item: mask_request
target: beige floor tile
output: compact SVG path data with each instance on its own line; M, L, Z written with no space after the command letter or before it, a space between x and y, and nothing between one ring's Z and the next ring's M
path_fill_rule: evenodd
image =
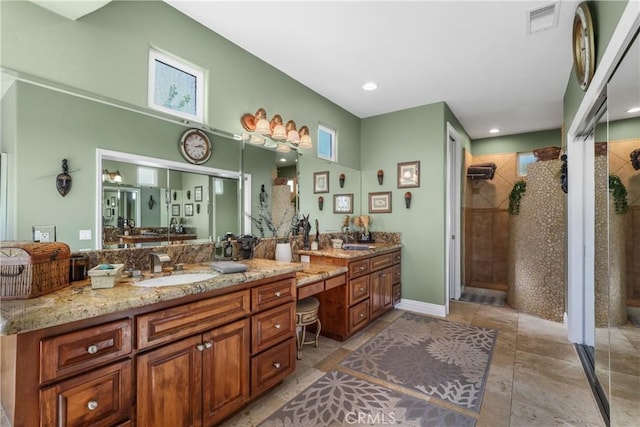
M555 426L576 427L602 427L605 425L599 420L585 420L572 414L551 411L546 407L540 407L530 404L525 401L512 400L512 410L510 420L510 427L551 427Z
M480 307L479 304L451 301L449 308L449 313L445 319L455 322L464 323L471 323L476 314Z
M557 342L530 335L519 335L517 341L516 349L520 351L526 352L568 361L576 361L578 356L577 355L574 345L568 342L561 344Z

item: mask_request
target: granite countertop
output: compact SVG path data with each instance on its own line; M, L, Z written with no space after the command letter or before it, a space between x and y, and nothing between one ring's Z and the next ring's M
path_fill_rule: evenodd
M305 286L305 285L330 278L348 272L348 267L330 265L303 263L303 270L296 272L297 287Z
M118 312L192 295L226 288L252 281L304 270L306 264L296 263L285 263L262 259L239 261L249 267L245 273L222 274L212 271L209 267L210 263L187 265L183 271L172 272L167 270L152 277L173 274L185 274L203 272L217 274L214 278L194 283L151 288L132 286L131 282L141 279L124 278L112 288L102 289L92 289L90 279L74 282L64 289L35 298L22 300L5 300L0 305L0 335L12 335ZM147 272L148 279L152 276ZM317 274L322 275L319 269Z
M342 249L335 249L331 247L328 247L317 250L297 250L298 255L307 255L338 258L347 259L352 259L374 255L381 253L399 249L403 246L400 244L377 243L362 244L367 245L369 249L348 250Z

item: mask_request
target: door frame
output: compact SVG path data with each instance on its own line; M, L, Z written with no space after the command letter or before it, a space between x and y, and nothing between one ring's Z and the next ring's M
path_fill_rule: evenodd
M445 302L447 315L449 311L449 299L459 299L462 293L461 276L461 244L462 238L461 229L462 157L462 148L459 135L451 123L447 121L446 142L446 180L445 247L445 272L446 294Z

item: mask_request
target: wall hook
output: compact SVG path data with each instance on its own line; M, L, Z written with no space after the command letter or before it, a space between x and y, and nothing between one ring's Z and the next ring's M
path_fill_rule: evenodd
M72 180L71 176L68 173L68 163L67 159L62 159L62 168L63 172L57 175L56 180L56 186L59 193L63 197L67 195L71 188Z

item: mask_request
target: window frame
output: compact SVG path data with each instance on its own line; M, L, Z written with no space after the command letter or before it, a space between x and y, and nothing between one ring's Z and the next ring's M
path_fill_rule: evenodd
M318 124L317 141L317 154L318 158L334 162L337 162L337 131L325 125ZM329 148L330 152L328 155L324 154L323 146L321 143L321 132L327 133L330 137L330 146Z
M520 178L524 178L527 176L527 172L528 166L535 162L536 160L535 156L533 152L534 151L527 151L525 152L518 152L517 151L515 160L516 164L516 176ZM531 160L527 162L524 166L524 171L521 171L520 164L520 160L521 156L531 156Z

